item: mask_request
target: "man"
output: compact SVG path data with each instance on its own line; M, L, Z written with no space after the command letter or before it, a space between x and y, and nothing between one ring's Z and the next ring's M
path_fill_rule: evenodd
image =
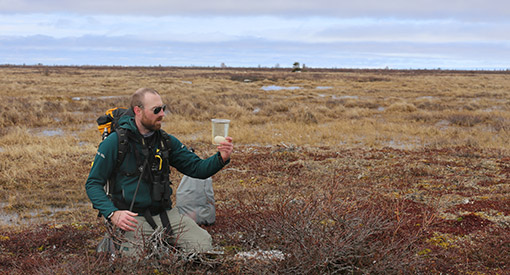
M86 192L94 207L115 226L124 232L120 252L126 255L138 256L139 244L160 226L168 228L166 232L171 234L173 242L177 247L189 252L204 252L212 249L212 240L208 232L197 225L191 218L179 214L177 208L171 209L169 178L169 166L173 166L182 173L191 177L204 179L210 177L229 163L233 149L232 138L228 137L217 147L218 153L206 159L202 159L190 151L176 138L160 130L166 107L157 91L150 88L141 88L131 96L131 110L135 116L122 116L119 121L119 129L110 135L100 144L86 183ZM122 163L116 167L120 137L128 141L129 145ZM113 189L110 197L106 193L104 187L108 180L113 181Z

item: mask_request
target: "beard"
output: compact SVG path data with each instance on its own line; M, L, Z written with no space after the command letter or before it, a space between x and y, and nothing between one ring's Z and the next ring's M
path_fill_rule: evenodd
M141 124L148 130L152 131L156 131L160 129L161 127L161 122L163 118L164 117L159 117L152 121L148 119L145 115L143 115L141 120Z

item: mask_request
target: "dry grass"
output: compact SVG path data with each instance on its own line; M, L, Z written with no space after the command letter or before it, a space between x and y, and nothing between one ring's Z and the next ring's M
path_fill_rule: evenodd
M67 233L90 239L100 236L94 211L86 198L84 186L92 158L100 140L95 121L98 115L113 106L127 106L129 96L139 87L148 86L158 89L170 108L163 128L204 156L214 153L215 147L210 144L210 118L229 118L236 149L231 165L214 177L218 214L218 224L208 228L217 244L226 249L226 259L189 266L177 259L167 259L171 264L162 262L134 263L127 265L143 273L152 272L154 266L169 273L211 271L221 273L376 273L423 272L504 274L508 269L508 227L510 223L509 195L510 103L510 76L506 73L427 71L401 71L311 70L299 74L278 70L250 69L48 67L0 67L0 197L2 214L0 244L9 254L0 254L0 263L15 269L44 273L49 269L38 265L34 259L43 259L53 270L101 272L108 269L108 261L65 242L56 244L68 248L80 261L80 265L62 264L59 258L39 250L38 235L49 245ZM233 258L236 252L258 249L278 249L291 256L282 262L242 264ZM17 239L33 238L24 251L13 250ZM87 231L72 226L54 229L55 224L74 223L86 224ZM302 88L265 91L260 88L271 85ZM41 231L19 231L42 222L49 222L50 226L36 225ZM18 266L9 265L17 255L26 260ZM175 188L180 179L179 173L171 173ZM95 242L82 240L86 249L92 249Z
M434 144L458 145L475 143L482 148L507 148L508 140L510 101L508 97L510 82L506 74L446 73L433 72L418 74L410 72L314 72L295 74L279 71L191 70L155 68L122 69L80 68L2 68L2 106L1 127L23 125L29 127L57 127L66 130L78 125L93 128L94 117L107 107L127 104L127 98L137 87L150 86L159 90L170 107L170 115L166 127L171 132L176 131L180 134L193 133L194 141L207 142L207 121L214 117L226 117L233 121L232 134L240 144L272 144L286 141L297 145L310 144L338 146L353 146L352 141L359 140L359 146L382 147L390 145L388 141L416 148L433 145L427 141L433 138ZM263 91L261 87L271 85L286 87L302 87L296 90ZM301 129L303 125L309 128L315 138L311 140ZM200 129L192 128L172 127L181 124L201 125ZM331 136L328 129L342 129ZM405 132L408 138L393 133ZM486 132L491 132L492 139L487 139Z

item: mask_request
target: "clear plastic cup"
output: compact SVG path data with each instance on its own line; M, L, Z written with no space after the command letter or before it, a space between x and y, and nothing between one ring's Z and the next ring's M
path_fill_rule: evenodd
M212 144L217 145L219 145L219 142L229 135L228 134L230 120L226 119L211 119L212 125Z

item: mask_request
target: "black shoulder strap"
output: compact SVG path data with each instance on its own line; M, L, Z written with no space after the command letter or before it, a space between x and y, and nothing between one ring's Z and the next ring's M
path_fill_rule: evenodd
M167 159L168 161L169 154L171 150L171 139L169 134L162 130L160 130L161 136L161 149L164 159Z
M106 193L109 197L112 193L113 194L115 183L115 176L124 160L126 155L129 150L129 143L127 134L128 130L123 128L119 128L116 130L118 137L118 147L117 162L116 160L115 166L110 178L107 180Z
M123 128L119 128L117 129L118 139L118 154L115 169L116 172L124 160L127 153L129 149L129 143L127 134L128 130Z

